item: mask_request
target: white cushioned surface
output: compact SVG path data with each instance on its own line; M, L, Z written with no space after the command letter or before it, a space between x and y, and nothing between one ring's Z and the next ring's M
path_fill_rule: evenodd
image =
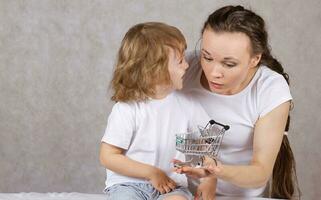
M71 192L73 193L36 193L32 192L30 193L0 193L0 200L107 200L107 199L105 194L95 194L77 193ZM215 199L220 200L259 200L268 199L266 198L251 198L231 197L218 197Z

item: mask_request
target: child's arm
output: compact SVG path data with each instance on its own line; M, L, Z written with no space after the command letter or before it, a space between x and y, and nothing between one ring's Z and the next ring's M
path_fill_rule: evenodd
M153 166L132 160L123 154L124 150L118 147L102 142L100 152L100 161L102 165L111 170L117 173L130 177L145 179L151 182L151 183L161 194L169 192L176 187L176 183L171 179L161 170Z

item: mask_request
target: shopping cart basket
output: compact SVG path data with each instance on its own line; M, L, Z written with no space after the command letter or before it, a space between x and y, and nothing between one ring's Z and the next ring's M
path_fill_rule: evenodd
M189 132L180 134L176 134L176 150L183 153L187 157L191 158L187 161L183 162L175 163L175 167L179 167L187 165L192 167L203 166L204 156L207 156L211 158L215 161L215 164L217 164L216 160L224 134L230 128L228 125L224 125L220 123L213 120L210 120L205 127L198 126L198 131L194 132Z

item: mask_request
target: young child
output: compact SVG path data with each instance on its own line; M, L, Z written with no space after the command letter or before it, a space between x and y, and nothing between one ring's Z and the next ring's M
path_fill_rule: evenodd
M187 183L185 175L174 173L171 161L173 158L184 159L175 149L175 134L187 132L190 127L190 119L195 118L194 111L200 113L201 108L175 90L181 89L183 84L183 77L188 66L183 54L186 48L186 42L183 35L177 28L162 23L151 22L134 25L125 35L118 53L118 59L111 83L114 91L112 98L116 103L109 116L106 130L101 142L100 160L103 166L107 168L106 192L108 199L114 200L153 199L171 199L182 200L193 199L187 188Z

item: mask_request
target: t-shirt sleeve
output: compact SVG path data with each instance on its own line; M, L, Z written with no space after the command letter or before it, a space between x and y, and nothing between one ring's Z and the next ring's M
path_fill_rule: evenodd
M259 117L263 117L264 116L283 103L293 99L292 98L290 91L289 86L283 76L279 74L275 74L275 75L267 77L263 82L260 89L259 96Z
M134 110L132 106L126 103L121 103L119 102L114 105L110 114L108 118L107 125L104 136L103 137L101 141L121 148L126 150L129 148L135 129L135 114Z

